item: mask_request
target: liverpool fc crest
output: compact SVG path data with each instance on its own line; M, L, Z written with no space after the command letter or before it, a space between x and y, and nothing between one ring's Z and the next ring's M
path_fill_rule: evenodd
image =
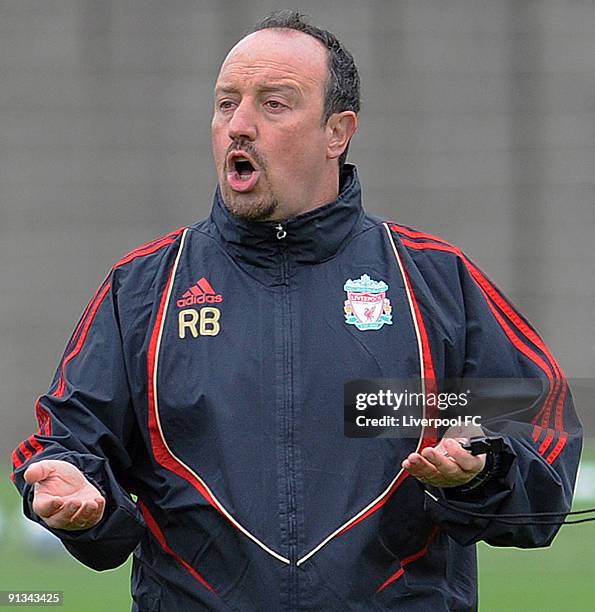
M382 281L372 280L369 275L365 274L356 280L348 279L344 286L348 298L344 303L344 308L346 323L354 325L360 330L378 330L385 324L392 324L391 306L390 300L386 298L387 284Z

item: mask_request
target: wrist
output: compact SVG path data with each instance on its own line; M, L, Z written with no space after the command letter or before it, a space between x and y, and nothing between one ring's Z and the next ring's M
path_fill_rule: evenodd
M502 462L501 452L488 452L486 455L486 462L484 468L469 481L461 486L457 487L457 492L465 493L477 489L491 480L500 473Z

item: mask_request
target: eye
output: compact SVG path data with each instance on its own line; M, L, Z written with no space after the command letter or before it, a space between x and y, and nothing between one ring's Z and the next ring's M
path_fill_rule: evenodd
M218 101L218 109L222 111L225 111L232 110L236 103L231 100L227 99L223 100Z
M277 100L269 100L265 102L265 106L266 106L271 110L276 111L288 108L286 105L281 102Z

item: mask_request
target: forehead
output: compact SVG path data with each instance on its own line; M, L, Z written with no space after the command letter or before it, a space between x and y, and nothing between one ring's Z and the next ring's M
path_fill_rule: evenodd
M238 42L229 53L222 65L217 81L217 86L224 86L238 80L244 81L254 79L265 81L273 79L283 79L293 81L300 85L322 88L327 79L327 52L321 42L304 33L285 29L281 30L265 29L251 34Z

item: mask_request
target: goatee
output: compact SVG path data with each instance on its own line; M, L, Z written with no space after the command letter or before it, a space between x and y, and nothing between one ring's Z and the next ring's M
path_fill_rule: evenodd
M229 148L227 152L223 170L223 177L221 188L224 202L230 213L239 219L251 221L263 221L269 219L275 212L280 204L274 195L267 180L267 164L254 145L245 139L237 139ZM228 156L233 151L244 151L253 158L258 165L261 175L256 188L262 193L259 195L248 192L242 193L235 192L229 185L227 181L227 174L229 170L227 163Z
M253 195L248 193L242 194L237 194L225 183L221 189L224 203L229 212L238 219L250 221L264 221L270 219L276 211L279 205L278 201L269 190L267 194L261 196Z

